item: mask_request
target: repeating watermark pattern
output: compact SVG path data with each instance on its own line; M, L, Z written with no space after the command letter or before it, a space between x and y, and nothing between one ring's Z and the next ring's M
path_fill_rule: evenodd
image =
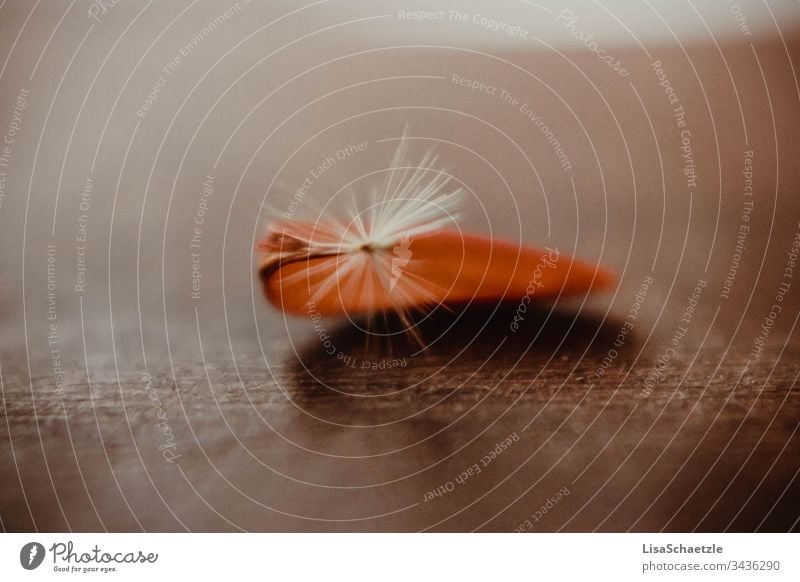
M707 283L704 279L699 279L688 299L681 317L680 323L675 330L669 344L657 361L652 371L647 377L644 382L644 387L641 392L642 398L648 398L652 393L657 383L663 380L665 371L676 354L681 342L688 333L690 325L699 302Z
M190 297L194 300L199 300L201 295L201 283L202 279L201 264L201 241L207 213L209 209L208 205L210 200L214 194L214 185L215 177L212 175L207 175L202 185L199 202L193 218L192 235L189 241L189 249L191 257L191 290Z
M22 88L17 95L15 105L4 136L2 144L0 144L0 209L2 209L6 196L7 174L7 170L11 162L13 146L22 127L22 120L23 112L27 109L28 105L29 89Z
M611 55L594 40L594 33L587 33L576 27L580 19L580 14L576 14L571 10L564 8L559 11L556 17L556 22L561 24L573 37L580 41L603 62L613 71L622 77L627 77L630 73L620 60Z
M544 283L542 279L545 269L555 269L560 255L558 250L545 247L547 254L543 254L536 266L526 289L526 293L521 300L515 311L514 317L510 325L511 332L514 333L519 330L519 326L525 319L528 307L537 290L544 287Z
M47 323L47 339L55 392L60 395L63 391L66 371L63 366L58 319L56 296L57 285L56 280L56 246L52 244L47 244L47 311L46 315Z
M244 9L242 5L248 4L251 0L242 0L242 2L237 2L205 25L192 39L179 49L172 59L161 68L160 73L144 100L135 113L140 119L144 119L157 102L162 89L166 86L170 77L176 73L184 62L198 47L204 41L220 28L224 24Z
M538 522L562 500L571 494L567 486L564 486L553 495L546 500L546 501L513 531L516 533L523 533L534 529L534 523Z
M348 144L338 149L333 155L327 156L312 167L304 178L301 184L294 192L288 208L283 214L284 218L289 219L293 218L304 198L314 184L318 180L331 168L339 162L347 159L356 154L366 151L370 145L368 141Z
M752 34L747 19L742 10L741 6L733 0L725 0L725 3L728 8L731 15L733 16L738 27L743 36L752 36Z
M468 78L456 73L453 73L450 78L450 82L455 85L461 86L477 92L484 93L491 96L498 96L498 87L479 80Z
M626 316L626 320L620 328L617 335L614 340L613 345L608 351L601 363L595 371L595 378L601 378L610 367L619 355L619 351L625 344L634 327L635 323L638 318L649 288L654 282L653 276L646 275L641 283L638 291L634 297L634 302Z
M403 268L408 265L412 257L412 252L410 249L410 239L407 235L401 238L400 244L393 247L393 257L391 261L391 268L390 291L393 291L396 285L403 273Z
M553 131L545 122L542 116L536 112L530 104L518 98L505 89L489 83L455 73L450 76L450 83L480 93L495 97L501 100L503 104L510 106L521 113L527 121L537 128L553 150L563 170L568 173L573 169L573 165L560 142Z
M466 468L453 479L446 482L426 492L423 497L424 502L432 501L435 498L441 497L455 490L457 486L464 485L469 480L477 476L501 455L509 449L514 444L519 442L520 438L516 431L515 431L502 440L497 442L493 448L481 457L479 461Z
M515 97L507 91L502 90L500 96L501 100L505 103L516 109L532 124L537 128L553 150L564 172L568 172L572 170L573 166L567 155L565 150L553 131L545 122L541 115L536 112L529 104Z
M177 453L177 445L174 433L168 421L168 417L153 381L149 373L143 372L141 380L144 384L144 391L150 400L155 412L156 422L155 426L164 438L163 442L157 447L166 462L173 463L182 455Z
M92 176L87 176L79 201L79 211L78 224L75 239L76 273L75 278L75 292L78 294L84 294L87 278L87 271L86 258L88 235L89 215L94 187L94 181Z
M697 181L698 177L692 144L692 133L687 124L686 111L679 98L660 60L656 60L651 63L651 69L657 77L658 83L663 89L670 105L672 106L673 120L680 133L680 146L681 158L683 166L682 171L685 177L687 190L691 192L697 187Z
M742 172L744 179L744 199L740 215L740 223L738 229L735 248L732 254L731 260L723 282L723 287L720 294L720 298L725 300L729 299L731 290L742 259L742 254L744 253L746 240L750 229L751 214L754 208L753 191L753 172L752 168L754 152L749 149L744 152L744 168Z
M8 487L0 488L0 531L51 531L13 539L6 560L11 579L43 575L141 574L177 565L155 546L58 533L58 529L225 530L470 529L496 531L791 528L791 471L782 449L791 436L800 289L794 278L800 256L800 181L792 139L800 110L791 54L800 1L760 6L736 0L680 8L569 3L399 3L222 1L214 2L0 2L6 54L0 61L0 197L3 346L0 362ZM249 551L239 547L227 566L242 566ZM513 293L491 295L514 275ZM202 377L204 390L181 390Z
M313 300L307 301L307 308L314 332L318 339L325 354L334 358L344 366L353 369L377 371L398 368L404 368L408 366L408 362L406 357L398 358L384 358L376 361L355 357L337 348L332 338L328 333L323 323L323 317Z
M752 358L757 359L760 357L767 342L770 333L778 317L783 309L784 300L791 288L794 272L800 253L800 230L798 230L795 235L789 247L785 252L787 258L786 259L780 282L773 297L773 302L767 314L762 321L761 328L758 334L753 340L753 348L750 354ZM800 229L800 223L797 228Z
M99 23L104 17L108 15L113 8L120 3L121 0L92 0L90 3L87 11L89 18Z
M501 33L508 37L526 40L530 34L528 30L518 25L488 17L479 13L469 13L451 9L449 10L431 10L427 11L407 10L398 10L397 17L399 21L412 22L443 22L472 25L480 27L494 33Z

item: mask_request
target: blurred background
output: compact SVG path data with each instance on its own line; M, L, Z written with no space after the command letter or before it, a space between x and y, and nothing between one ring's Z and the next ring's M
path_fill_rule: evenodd
M798 528L798 351L800 208L798 41L800 6L797 2L657 1L641 2L269 1L5 1L0 4L0 335L2 394L0 525L6 531L417 531L786 531ZM519 333L508 329L515 313L500 305L436 315L420 327L429 347L419 351L403 339L367 338L356 321L324 321L340 358L327 355L310 320L284 317L262 299L254 248L271 216L364 191L379 182L407 125L412 163L433 146L440 164L465 191L462 228L559 251L614 270L619 284L606 294L553 301L529 314Z

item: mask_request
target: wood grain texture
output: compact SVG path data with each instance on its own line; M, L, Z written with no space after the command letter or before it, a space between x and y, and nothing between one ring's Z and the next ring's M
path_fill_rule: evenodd
M72 382L57 396L46 378L34 378L31 390L23 373L3 369L5 413L13 439L15 466L7 462L2 518L7 529L146 530L378 531L383 530L509 531L521 527L535 531L687 531L783 531L796 527L798 490L798 367L781 364L796 342L745 366L747 358L710 348L684 348L652 394L642 390L646 369L631 360L650 357L633 340L601 379L596 376L613 330L595 320L580 319L565 336L573 316L542 313L535 313L525 333L504 342L502 352L487 358L506 333L488 313L473 314L444 335L442 349L426 356L415 356L413 365L381 372L352 370L311 346L299 358L291 351L268 368L256 358L212 359L176 368L174 377L166 364L153 376L152 385L168 418L179 458L167 463L158 450L167 441L157 427L156 410L141 378L114 378L112 361L95 363L91 388L81 380ZM332 336L341 348L363 345L361 336L346 329ZM569 493L536 521L532 516L565 486ZM483 465L498 443L515 433L519 439ZM423 328L429 337L451 326L445 317ZM481 472L458 479L477 463ZM15 481L18 469L25 496ZM508 312L494 315L507 323Z

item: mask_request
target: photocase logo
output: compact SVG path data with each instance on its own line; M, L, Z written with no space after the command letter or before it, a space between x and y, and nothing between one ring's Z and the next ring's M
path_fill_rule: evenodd
M45 549L42 544L35 542L30 542L23 546L20 552L20 562L23 568L27 570L32 570L41 565L45 557Z
M393 291L402 273L402 269L407 266L412 256L412 253L410 249L410 241L408 236L403 236L401 239L400 244L394 247L393 250L395 257L392 258L391 265L391 270L390 291Z

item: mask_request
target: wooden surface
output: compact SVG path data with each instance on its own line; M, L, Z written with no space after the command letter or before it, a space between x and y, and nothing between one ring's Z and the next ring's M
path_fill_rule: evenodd
M310 347L301 366L293 352L267 367L257 359L225 363L225 357L153 372L153 385L167 414L179 458L167 463L157 448L167 442L156 426L156 411L140 378L114 377L112 362L93 364L91 389L76 377L57 397L46 379L34 378L35 411L25 375L4 369L4 403L14 446L13 457L5 440L3 521L8 530L263 530L342 531L415 530L650 531L784 531L798 526L798 367L781 363L796 354L796 343L751 362L718 349L685 349L651 395L641 390L647 368L636 363L638 340L628 345L602 380L594 377L614 328L559 315L541 328L542 334L528 333L504 342L502 352L488 358L499 342L497 329L473 336L482 316L449 332L444 350L411 358L413 364L387 372L352 372ZM520 437L495 458L485 461L497 443L515 434ZM544 514L535 513L564 487L570 493ZM364 338L333 335L343 346ZM463 477L477 462L481 472ZM429 492L453 488L440 496ZM530 325L537 330L541 313Z

